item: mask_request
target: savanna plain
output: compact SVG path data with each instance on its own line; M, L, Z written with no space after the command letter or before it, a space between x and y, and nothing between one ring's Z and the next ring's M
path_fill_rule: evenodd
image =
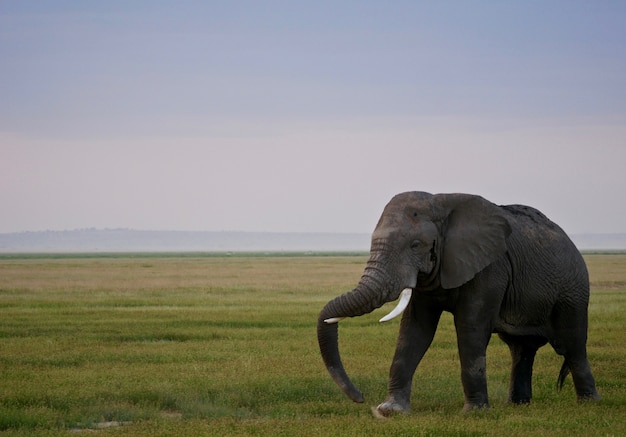
M383 420L375 419L369 410L385 398L388 369L394 352L399 320L380 325L377 320L393 307L393 302L369 315L343 321L339 329L340 348L346 369L366 397L365 404L355 404L344 395L327 374L318 351L315 329L318 312L330 298L352 289L360 277L367 257L363 254L232 256L208 254L0 255L0 432L6 435L60 435L88 433L141 436L154 435L315 435L336 436L389 435L496 435L519 436L576 435L626 435L626 254L585 254L591 277L589 356L603 401L577 404L570 376L560 393L555 386L562 359L548 346L541 348L535 361L533 403L525 407L506 404L510 363L508 348L494 335L488 349L488 379L491 409L464 413L459 361L452 317L444 314L434 341L414 377L412 413Z

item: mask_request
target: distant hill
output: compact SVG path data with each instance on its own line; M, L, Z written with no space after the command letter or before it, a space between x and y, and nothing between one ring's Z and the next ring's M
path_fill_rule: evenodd
M608 233L604 234L575 234L570 236L573 241L579 249L584 251L605 250L626 250L626 234L622 233Z
M276 233L254 232L197 232L175 231L141 231L125 229L83 229L68 231L43 231L0 234L0 252L8 253L23 252L201 252L284 251L369 251L370 235L358 233ZM626 250L626 234L580 234L571 237L580 250Z
M301 233L228 232L145 231L122 229L83 229L68 231L49 231L10 233L0 234L0 252L195 252L266 251L368 251L370 238L369 234Z

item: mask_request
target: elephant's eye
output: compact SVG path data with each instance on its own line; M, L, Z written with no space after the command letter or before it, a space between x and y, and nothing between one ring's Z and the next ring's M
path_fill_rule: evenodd
M418 240L414 240L411 244L411 248L413 249L417 249L420 245L420 241Z

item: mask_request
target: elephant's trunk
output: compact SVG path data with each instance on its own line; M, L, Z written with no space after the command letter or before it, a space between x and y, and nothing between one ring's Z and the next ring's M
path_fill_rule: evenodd
M340 356L338 346L338 320L347 317L354 317L369 313L386 303L397 298L401 290L394 290L393 286L378 263L370 261L357 287L351 292L341 295L327 303L319 315L317 326L318 340L321 354L327 369L333 379L349 398L356 402L364 402L363 394L352 383L345 371Z
M328 371L335 382L346 394L352 401L361 403L365 401L362 393L351 381L345 371L339 354L338 345L338 323L328 324L324 322L325 316L320 315L317 327L318 340L321 353L325 364Z

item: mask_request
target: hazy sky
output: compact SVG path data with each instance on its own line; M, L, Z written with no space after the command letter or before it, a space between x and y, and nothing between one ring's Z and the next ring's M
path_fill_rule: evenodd
M0 0L0 232L118 227L151 230L205 230L371 232L386 202L396 193L410 190L477 193L498 204L523 203L537 207L571 233L626 231L626 1L543 0L539 1L251 1L46 1Z

